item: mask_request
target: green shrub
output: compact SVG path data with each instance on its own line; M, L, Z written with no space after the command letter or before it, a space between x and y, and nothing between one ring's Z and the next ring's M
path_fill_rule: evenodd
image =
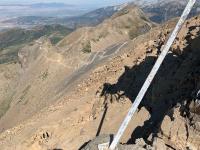
M50 38L52 44L55 45L63 39L63 37L55 37L57 36Z
M131 30L130 28L128 35L129 33L129 37L131 40L138 36L138 34L137 29L136 31L133 27Z
M91 53L91 42L89 41L87 42L85 43L87 44L83 44L82 52L87 53Z
M46 80L49 74L47 69L41 76L41 78L44 82L45 78Z

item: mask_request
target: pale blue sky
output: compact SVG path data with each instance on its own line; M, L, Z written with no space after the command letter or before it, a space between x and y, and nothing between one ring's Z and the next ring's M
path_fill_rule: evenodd
M119 4L125 2L132 1L130 0L0 0L0 4L5 3L3 4L8 3L10 4L11 3L23 4L21 3L33 3L48 2L62 2L68 4L83 5L112 5Z

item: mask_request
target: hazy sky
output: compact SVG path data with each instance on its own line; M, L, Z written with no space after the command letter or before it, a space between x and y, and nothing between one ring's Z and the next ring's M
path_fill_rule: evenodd
M117 4L130 1L132 0L0 0L0 4L5 3L3 4L8 3L10 4L11 3L23 4L21 3L33 3L48 2L62 2L68 4L83 5L110 5Z

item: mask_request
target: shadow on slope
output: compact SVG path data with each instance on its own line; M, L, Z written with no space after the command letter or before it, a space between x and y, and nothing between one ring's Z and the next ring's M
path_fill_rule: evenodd
M174 53L169 53L165 59L160 69L148 91L139 107L139 111L143 106L148 110L151 115L150 119L145 121L143 126L139 126L133 131L131 139L128 140L128 144L135 143L136 139L143 138L147 143L151 143L153 141L148 141L148 136L156 137L160 129L160 125L166 115L169 115L172 120L173 118L173 113L172 108L178 104L183 104L184 101L193 99L191 93L197 89L196 80L200 74L199 70L200 66L200 47L198 47L198 43L200 40L200 36L195 39L187 39L188 43L188 46L184 48L183 53L178 56L172 54ZM111 102L115 100L120 101L124 97L128 98L133 102L149 73L154 64L157 57L147 56L144 61L137 65L130 68L125 66L125 70L123 74L119 77L118 82L114 84L106 83L103 85L103 89L100 96L104 96L106 101L111 101Z

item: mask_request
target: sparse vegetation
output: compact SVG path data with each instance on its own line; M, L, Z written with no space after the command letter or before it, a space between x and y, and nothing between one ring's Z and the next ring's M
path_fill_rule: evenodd
M47 78L49 74L47 69L41 76L42 81L43 80L47 79Z
M53 45L57 43L68 34L72 32L72 29L67 28L61 25L46 25L44 26L39 26L29 30L17 28L13 29L0 33L0 64L7 63L12 63L17 61L17 56L19 49L21 49L24 45L30 43L31 45L33 41L43 36L45 36L49 37ZM1 52L4 51L3 55L1 55Z
M91 53L91 42L89 41L87 41L86 44L83 44L82 52L87 53Z
M56 37L51 37L50 40L53 45L57 44L57 43L63 39L65 37L58 36L54 36Z
M0 52L0 64L1 64L16 63L18 59L18 51L24 46L23 44L21 45L11 46L6 48L1 51Z
M128 35L129 33L129 38L132 40L133 39L139 35L138 31L134 28L132 28L130 29Z
M64 36L70 33L72 30L60 25L44 25L46 26L42 26L36 27L30 30L27 30L18 28L12 29L8 31L6 31L0 34L0 48L5 48L9 46L19 45L21 44L28 43L43 36L49 36L54 33L59 33Z
M99 39L105 38L108 34L108 32L106 31L102 31L104 32L101 32L97 38L93 38L92 40L93 42L97 42L101 40Z
M129 37L131 40L138 36L143 34L149 31L151 28L148 24L145 24L140 27L137 27L137 29L134 27L129 30Z

